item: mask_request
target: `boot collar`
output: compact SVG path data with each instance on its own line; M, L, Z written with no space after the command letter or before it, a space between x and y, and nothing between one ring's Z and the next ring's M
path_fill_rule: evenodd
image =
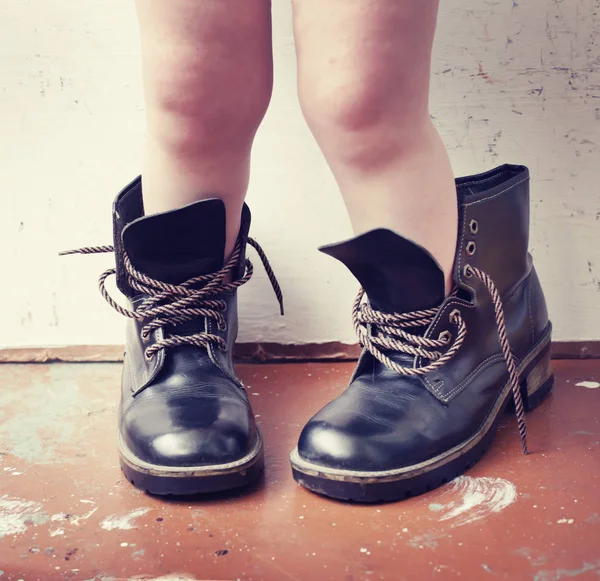
M456 179L459 213L459 226L453 278L454 284L462 288L473 290L464 270L468 263L487 272L497 283L501 292L510 281L514 284L516 272L525 272L522 262L527 259L529 208L528 184L529 174L527 167L507 164L483 174ZM352 272L366 292L373 307L378 310L400 313L439 307L445 298L444 274L435 258L422 246L388 229L376 229L339 243L323 246L319 250L341 261Z
M375 309L387 312L406 312L437 307L444 300L444 274L438 263L428 251L414 242L388 229L376 229L340 243L321 247L320 251L339 260L352 272L366 292L372 305Z
M160 281L178 284L193 277L214 272L220 269L224 263L226 224L226 211L224 202L216 198L204 199L170 211L144 216L141 177L137 177L117 196L113 208L114 241L118 289L128 297L136 294L129 286L124 265L124 252L126 251L134 267L141 272ZM249 208L244 203L240 233L242 240L242 255L240 259L240 271L243 271L245 242L247 238L251 220Z

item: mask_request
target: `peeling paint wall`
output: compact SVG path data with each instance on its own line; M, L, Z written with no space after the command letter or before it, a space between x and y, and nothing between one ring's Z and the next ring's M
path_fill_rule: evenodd
M122 322L96 293L97 274L111 265L110 257L57 258L57 250L110 242L110 205L117 190L139 171L143 116L137 33L133 4L114 1L39 0L31 2L3 2L0 6L0 220L3 265L1 346L121 343ZM546 292L558 340L600 338L600 0L536 0L505 2L442 2L432 79L432 112L450 152L456 174L479 172L503 162L524 163L532 169L532 249ZM289 342L354 341L349 314L356 285L342 267L316 252L317 245L345 238L351 232L335 184L302 119L296 97L295 60L288 3L276 0L274 8L276 86L273 104L257 140L249 202L254 214L253 233L267 251L285 292L287 316L280 318L265 276L257 266L255 280L242 291L241 340Z

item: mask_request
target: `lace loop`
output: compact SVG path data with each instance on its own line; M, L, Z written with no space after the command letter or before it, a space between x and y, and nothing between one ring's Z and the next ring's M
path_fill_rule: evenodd
M214 273L196 276L180 284L167 283L148 276L136 269L125 251L123 258L129 286L141 294L146 296L135 310L130 310L122 306L114 300L106 288L106 278L116 274L116 268L107 269L99 278L99 290L107 302L120 314L143 323L140 334L143 341L147 342L153 331L169 326L176 326L201 317L213 320L220 331L225 331L227 326L226 316L227 302L217 297L223 293L232 292L250 280L254 270L251 261L246 258L243 277L232 281L232 276L238 266L242 248L239 240L231 256L223 267ZM181 335L170 333L145 349L145 357L150 360L159 350L184 345L189 345L205 348L212 344L222 350L227 350L227 342L218 335L207 332L200 332L188 335ZM264 251L254 239L248 238L248 242L256 251L264 267L280 306L280 313L284 314L283 297L281 289ZM96 246L60 252L59 255L109 253L114 251L113 246Z
M373 309L368 301L363 302L365 291L361 287L353 304L353 322L360 344L375 358L389 368L404 376L418 376L426 374L441 367L453 358L463 344L467 334L467 328L459 309L454 309L449 316L450 322L457 327L455 337L449 331L445 331L436 339L429 338L407 331L415 327L428 327L437 315L439 308L423 310L406 313L386 313ZM467 265L463 273L469 279L475 277L485 285L492 299L497 329L502 352L509 375L509 380L514 401L523 453L527 455L527 432L524 409L516 365L507 337L502 301L495 284L489 276L475 267ZM392 351L421 357L431 362L421 367L409 367L395 362L385 352ZM444 354L439 350L448 347Z

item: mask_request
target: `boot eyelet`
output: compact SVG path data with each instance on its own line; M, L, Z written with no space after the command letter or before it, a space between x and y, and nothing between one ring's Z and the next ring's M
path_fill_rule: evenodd
M450 313L449 318L450 322L454 324L458 324L456 323L462 318L461 316L461 312L459 309L455 309Z
M149 356L148 349L147 349L145 350L144 351L144 356L146 360L148 362L152 360L153 356L151 353Z
M466 252L468 256L472 256L475 254L476 250L476 243L473 241L469 241L466 246Z
M447 330L446 330L439 334L438 340L442 341L445 345L447 345L451 342L452 338L452 334Z
M473 276L473 272L470 266L471 265L465 265L464 269L463 270L463 275L465 279L471 279Z
M478 222L474 219L472 219L469 226L470 230L470 232L474 235L478 233L479 227Z

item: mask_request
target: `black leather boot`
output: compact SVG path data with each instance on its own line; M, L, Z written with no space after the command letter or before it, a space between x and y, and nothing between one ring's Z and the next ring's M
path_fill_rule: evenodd
M263 468L263 444L246 393L234 370L232 352L237 333L237 288L252 276L252 266L244 256L247 242L255 247L264 263L283 310L280 289L261 249L248 235L251 214L244 204L241 229L233 256L224 264L226 214L224 203L217 199L203 200L169 212L144 217L141 184L139 177L119 194L113 207L115 270L108 270L100 279L101 292L116 310L128 317L118 432L118 445L123 473L137 487L154 494L192 494L218 491L242 486L258 478ZM118 289L130 300L130 310L119 306L108 294L104 286L105 278L116 272ZM96 247L73 251L81 253L111 252L113 247Z
M529 173L526 167L506 165L486 173L456 180L459 204L459 234L453 275L455 291L445 298L443 273L434 258L422 247L388 230L374 230L339 244L325 247L321 250L345 263L363 286L354 307L354 320L363 351L348 390L316 414L306 425L291 456L294 478L307 489L336 498L368 502L400 499L432 489L458 476L478 461L490 445L503 411L514 398L524 452L526 448L524 410L535 408L551 390L553 379L550 363L551 327L542 290L528 251L529 221Z

